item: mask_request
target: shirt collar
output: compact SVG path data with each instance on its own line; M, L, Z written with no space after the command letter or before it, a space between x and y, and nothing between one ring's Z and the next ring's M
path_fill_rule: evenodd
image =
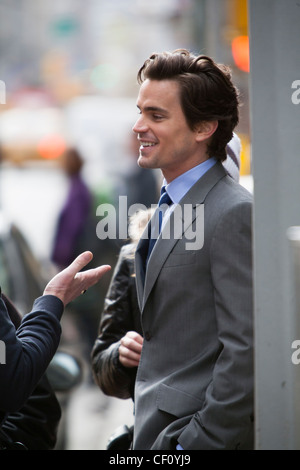
M163 186L165 186L168 193L174 204L178 204L179 202L194 184L215 164L217 160L213 156L207 160L196 166L184 173L179 176L167 185L165 179L163 182Z

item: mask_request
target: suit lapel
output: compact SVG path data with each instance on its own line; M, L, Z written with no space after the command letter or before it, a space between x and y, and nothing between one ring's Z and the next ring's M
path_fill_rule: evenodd
M145 304L156 280L161 270L161 269L170 253L177 242L178 238L182 236L182 227L178 237L174 239L174 222L176 219L176 228L178 231L178 225L182 226L182 219L178 220L175 213L176 209L171 213L168 221L166 225L163 229L160 235L155 244L148 262L147 271L146 269L145 278L143 300L143 308Z
M182 199L178 205L171 214L168 223L164 228L154 247L150 258L148 262L148 266L146 272L144 265L148 249L148 243L149 223L146 228L137 247L135 259L136 280L138 299L141 312L143 312L144 307L153 287L166 260L172 250L179 239L194 221L197 213L196 210L197 205L202 204L209 192L218 181L226 175L226 173L221 163L216 163L203 177L199 179ZM187 221L184 217L185 211L184 205L192 205L191 216Z
M136 284L138 301L141 312L143 309L144 285L145 283L145 261L147 256L149 241L150 240L141 238L137 247L135 255L135 262ZM147 231L145 230L144 234ZM148 229L147 232L148 234Z

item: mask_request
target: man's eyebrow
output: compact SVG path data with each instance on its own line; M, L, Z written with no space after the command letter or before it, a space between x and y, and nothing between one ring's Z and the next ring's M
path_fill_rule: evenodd
M165 114L169 114L167 110L166 109L154 106L146 106L144 109L145 112L157 112ZM140 111L141 109L139 105L138 104L137 107Z

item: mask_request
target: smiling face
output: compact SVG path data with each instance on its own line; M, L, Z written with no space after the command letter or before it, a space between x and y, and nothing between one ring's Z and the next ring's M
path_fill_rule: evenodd
M140 111L140 116L133 128L140 143L140 152L138 163L142 168L160 168L168 183L181 174L197 165L208 158L206 151L206 141L207 137L197 130L191 130L187 123L181 107L178 83L172 80L151 80L147 79L142 84L139 93L137 105Z

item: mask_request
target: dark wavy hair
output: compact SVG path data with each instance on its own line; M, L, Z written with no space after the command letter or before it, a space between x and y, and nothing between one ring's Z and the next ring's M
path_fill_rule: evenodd
M231 81L231 72L228 66L215 63L211 58L203 55L196 56L184 49L178 49L172 52L153 53L144 63L138 72L137 78L140 85L145 79L156 80L174 80L179 83L181 104L187 122L192 131L202 121L218 121L218 127L212 137L207 149L208 154L222 161L226 159L226 145L232 138L234 129L239 121L239 94L237 89Z

